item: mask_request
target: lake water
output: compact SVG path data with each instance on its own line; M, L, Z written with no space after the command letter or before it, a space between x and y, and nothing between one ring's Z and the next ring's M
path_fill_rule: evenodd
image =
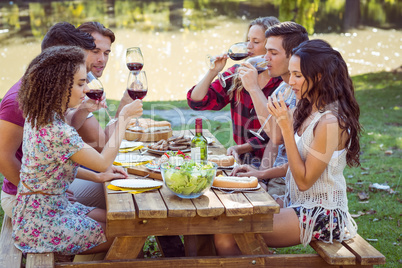
M128 75L128 70L125 64L125 51L127 47L137 46L141 47L145 62L143 70L147 72L149 91L144 101L171 100L182 100L186 98L186 92L202 78L207 70L205 59L206 54L219 54L227 50L231 44L244 40L247 26L250 19L245 16L237 17L220 19L210 26L194 30L189 27L180 27L167 30L159 29L152 29L146 30L142 27L123 27L119 25L110 28L115 32L116 40L113 45L108 64L101 78L108 98L113 99L120 99L125 88ZM366 26L356 30L351 30L346 33L318 33L310 35L311 39L320 38L328 41L334 47L341 52L349 67L350 75L356 75L370 72L389 71L401 65L402 31L391 29L383 29ZM6 92L23 74L28 64L40 51L40 38L15 37L5 40L1 38L8 32L0 28L0 99ZM227 67L231 66L236 62L228 60Z

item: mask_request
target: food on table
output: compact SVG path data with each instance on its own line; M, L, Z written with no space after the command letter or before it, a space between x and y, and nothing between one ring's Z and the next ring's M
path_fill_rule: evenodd
M226 188L254 188L258 186L258 179L255 177L242 177L226 176L228 177L223 176L219 176L214 179L213 186L217 187Z
M229 167L234 165L235 161L234 157L232 155L228 156L229 155L225 155L221 154L223 155L212 155L208 156L208 160L215 163L220 167Z
M163 139L154 144L148 145L149 148L153 150L165 151L170 150L174 151L183 150L190 148L190 145L191 139L182 135L180 136L173 136L168 139L167 140Z
M179 165L170 162L170 161L161 165L161 171L163 179L167 188L171 190L173 193L182 198L194 198L198 197L207 191L211 186L215 177L217 168L216 164L211 162L207 162L197 163L193 161L185 161Z
M166 131L171 131L171 126L170 122L166 121L156 121L149 118L140 118L139 121L139 125L142 129L134 129L136 122L135 120L131 120L128 126L127 130L129 130L135 132L148 133L152 133Z

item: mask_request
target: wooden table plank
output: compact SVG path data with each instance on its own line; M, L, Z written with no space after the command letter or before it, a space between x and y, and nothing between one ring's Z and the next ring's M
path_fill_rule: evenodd
M156 190L148 192L136 194L133 196L135 203L136 208L138 212L138 217L143 218L167 218L167 208L159 191L160 190L166 187L162 186L159 190Z
M254 211L253 210L253 206L244 195L243 193L235 193L229 194L213 189L213 190L225 207L225 214L228 216L239 216L252 215Z
M130 237L126 236L124 237L116 237L113 242L112 245L106 255L104 259L107 260L131 259L135 259L139 255L142 250L147 237Z
M194 205L190 199L183 199L174 195L165 185L159 190L168 210L168 217L193 217L197 215L196 209Z
M342 242L343 245L355 255L358 261L362 265L372 265L385 264L385 256L381 253L365 240L358 234L353 238Z
M225 212L225 208L218 198L212 190L209 190L203 195L198 198L192 200L193 203L196 208L197 212L197 216L198 215L202 217L209 217L218 216L224 213Z
M254 212L254 214L267 213L279 213L280 209L279 205L266 191L261 188L257 191L253 192L245 192L244 194L249 201L253 206Z
M132 196L132 194L128 193L121 193L117 194L106 194L107 219L110 220L127 220L136 218L136 212ZM105 187L110 184L110 182L106 182Z
M139 218L131 220L108 221L107 226L107 233L111 236L135 236L133 237L156 235L154 236L171 235L193 235L204 234L227 233L242 233L246 232L257 233L263 233L272 231L273 226L272 222L273 216L270 214L259 214L239 217L231 216L229 217L224 214L220 216L214 217L202 217L198 216L192 217L169 217L164 219L158 218L147 219Z
M356 259L355 255L351 252L339 242L335 242L331 244L322 242L316 240L310 241L310 245L327 263L335 265L352 265L356 264Z
M257 255L268 254L272 254L264 240L261 235L252 233L245 233L241 234L234 234L233 236L243 255Z

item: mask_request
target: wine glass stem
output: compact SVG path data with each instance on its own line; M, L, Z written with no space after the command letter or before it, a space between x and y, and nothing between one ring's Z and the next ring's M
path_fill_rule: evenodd
M264 127L270 118L271 118L272 114L269 114L264 122L260 128L257 132L259 135L261 133Z
M108 116L110 121L112 120L112 118L109 113L107 109L105 107L105 110Z
M229 75L224 78L225 80L237 75L238 75L238 73L234 73L234 74Z

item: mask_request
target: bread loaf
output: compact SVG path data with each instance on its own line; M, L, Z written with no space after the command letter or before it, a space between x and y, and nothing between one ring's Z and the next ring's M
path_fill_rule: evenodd
M216 163L218 166L223 167L233 166L235 162L235 161L234 157L230 155L231 156L225 155L212 155L208 156L208 161L210 161Z
M213 186L217 187L226 188L254 188L258 186L258 179L255 177L238 177L230 176L224 177L215 177L214 181L213 182Z

